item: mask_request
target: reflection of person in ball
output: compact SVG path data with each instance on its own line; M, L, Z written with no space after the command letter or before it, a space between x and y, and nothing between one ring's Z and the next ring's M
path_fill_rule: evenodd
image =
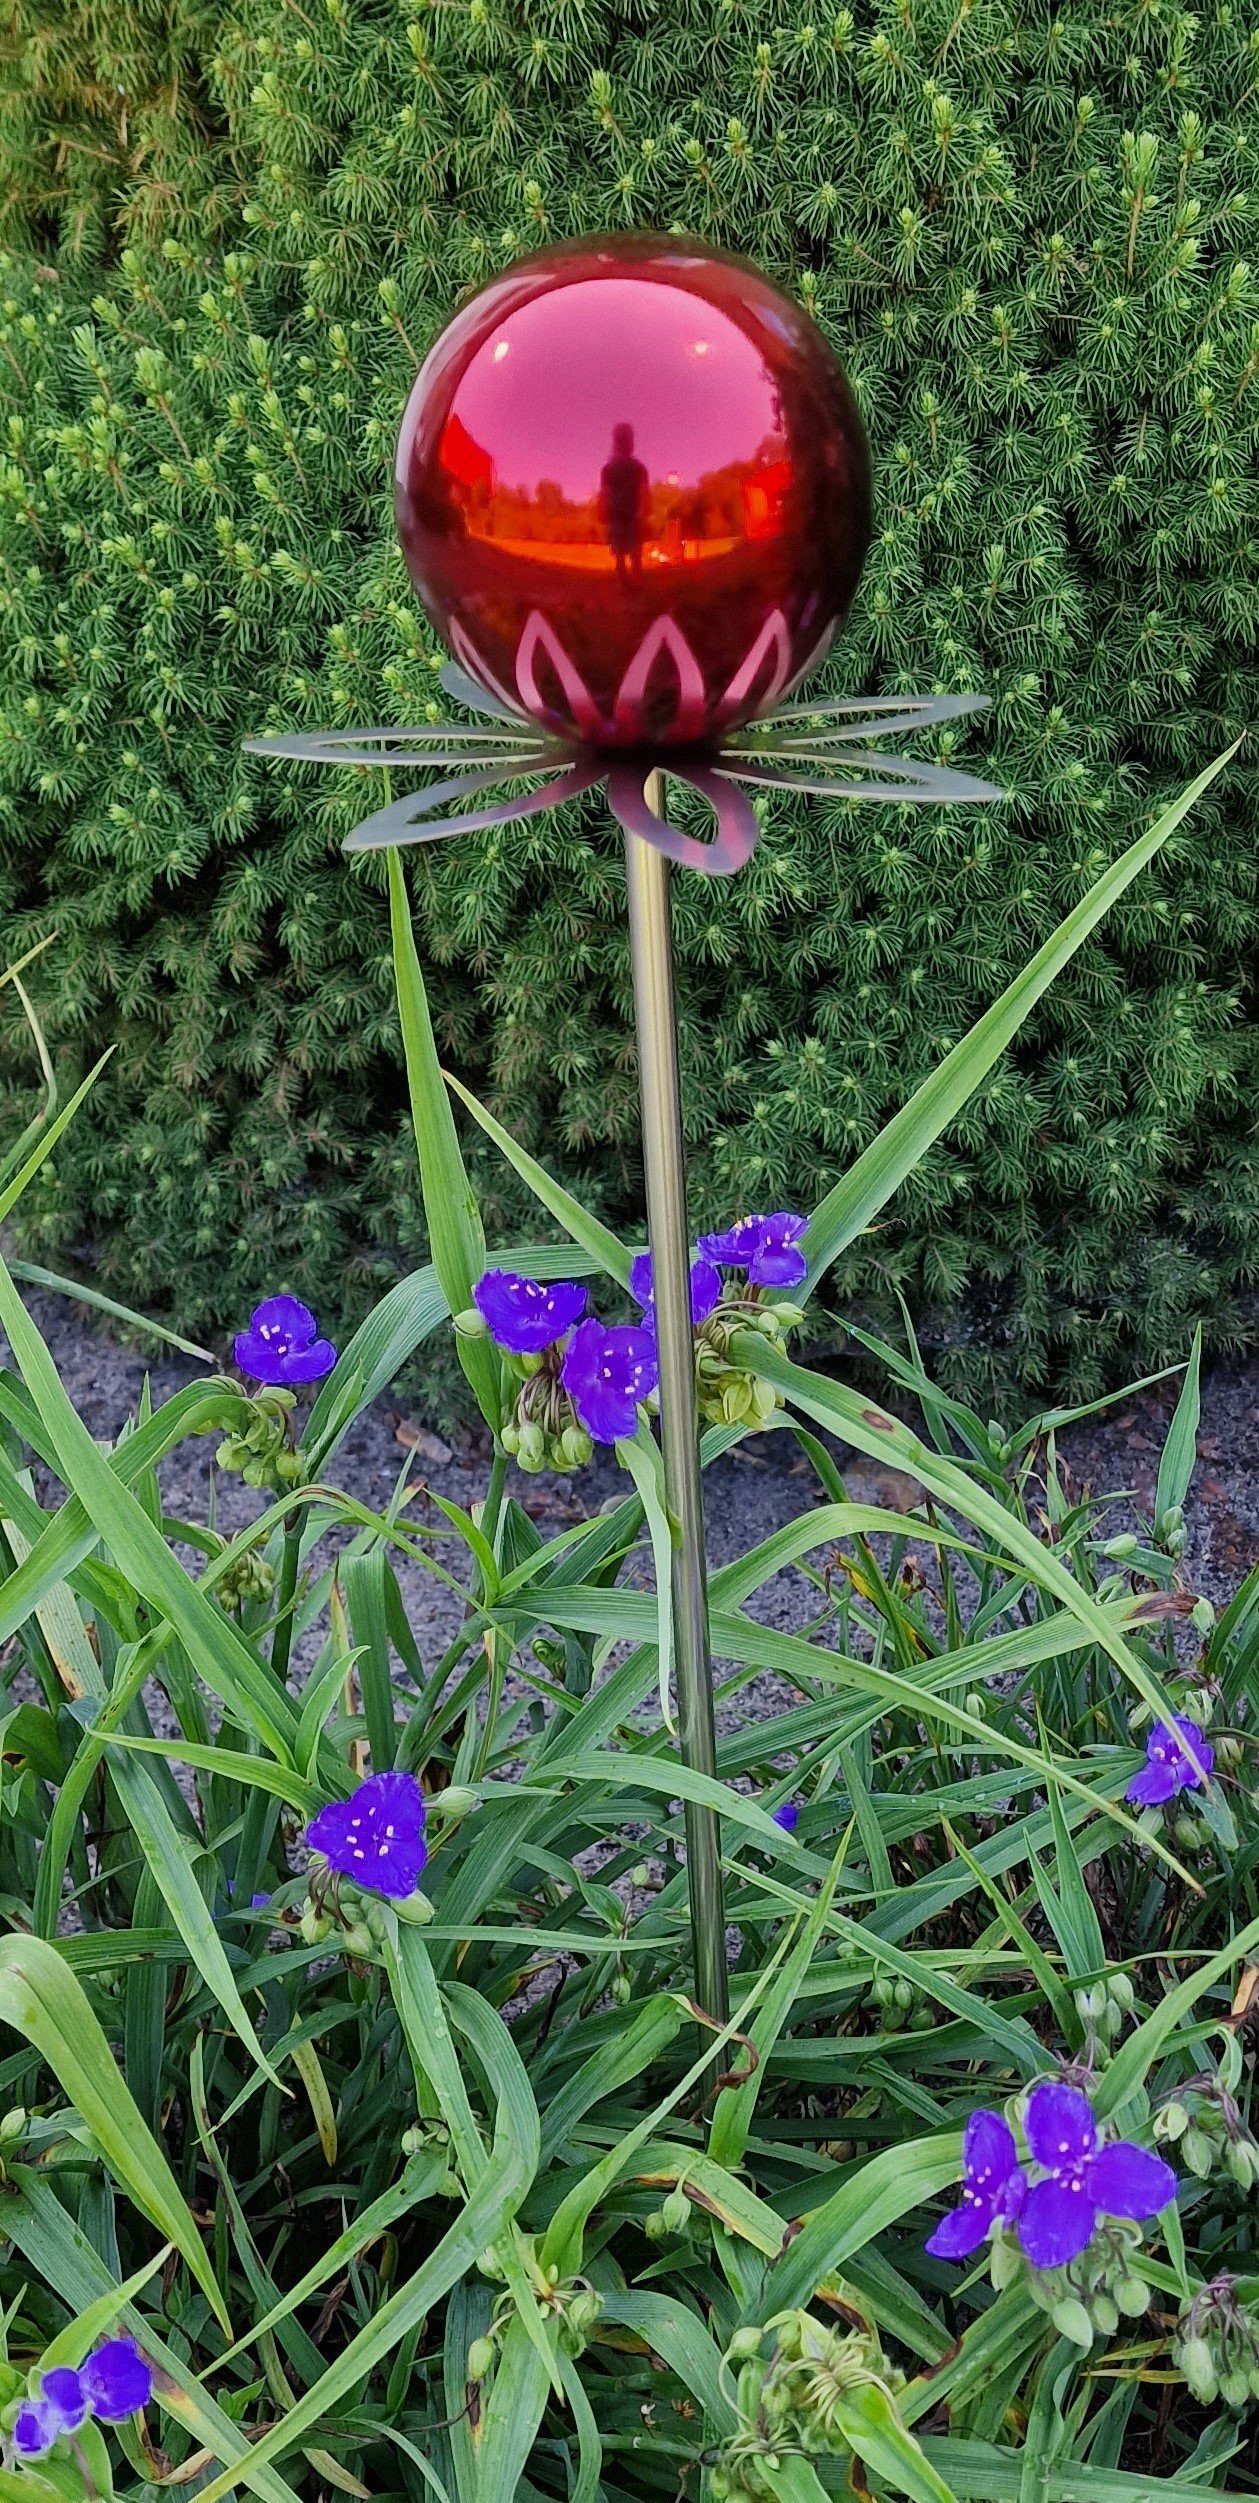
M634 454L634 428L624 421L613 426L612 455L601 470L599 512L615 561L618 579L639 578L641 571L643 538L645 534L650 481L646 467Z

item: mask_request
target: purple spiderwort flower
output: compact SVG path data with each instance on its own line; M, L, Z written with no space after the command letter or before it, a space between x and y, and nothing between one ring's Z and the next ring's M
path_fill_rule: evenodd
M595 1441L610 1443L633 1434L637 1428L639 1403L655 1389L659 1373L654 1335L645 1328L622 1325L608 1327L593 1316L580 1322L564 1354L561 1378L581 1424Z
M1127 1802L1140 1806L1161 1805L1186 1788L1203 1788L1214 1766L1214 1750L1194 1721L1177 1714L1174 1733L1161 1724L1152 1729L1146 1742L1146 1763L1129 1784L1126 1794Z
M925 2245L929 2254L956 2261L970 2256L984 2240L995 2223L1010 2223L1020 2212L1028 2188L1020 2167L1013 2133L1001 2114L980 2110L970 2116L963 2137L963 2182L961 2202L946 2214Z
M786 1287L801 1283L808 1269L798 1244L806 1229L808 1219L786 1210L767 1215L748 1215L723 1232L700 1237L700 1250L708 1259L721 1265L746 1269L750 1284Z
M424 1795L416 1778L408 1772L389 1770L362 1780L348 1801L333 1801L320 1810L305 1831L306 1844L323 1855L332 1869L366 1889L391 1898L404 1898L414 1891L426 1863Z
M566 1335L587 1311L588 1289L572 1281L543 1284L524 1276L500 1270L489 1270L474 1287L474 1303L495 1343L509 1353L538 1355Z
M698 1328L710 1315L720 1298L723 1283L716 1267L702 1255L692 1259L690 1270L690 1292L692 1325ZM655 1332L652 1258L648 1251L635 1256L630 1270L630 1291L643 1310L643 1327Z
M789 1800L782 1803L771 1811L772 1821L785 1832L791 1833L796 1830L799 1820L799 1807L795 1801Z
M239 1370L249 1378L268 1387L295 1387L321 1379L336 1363L337 1351L330 1341L318 1337L314 1313L296 1298L281 1294L267 1299L254 1308L247 1330L234 1339L234 1357Z
M18 2410L12 2429L12 2440L16 2454L21 2458L30 2460L46 2456L63 2429L58 2422L52 2408L41 2399L27 2399Z
M1064 2084L1048 2082L1035 2087L1028 2098L1025 2133L1032 2158L1047 2176L1028 2187L1018 2218L1019 2239L1028 2258L1036 2268L1062 2267L1076 2257L1091 2239L1099 2214L1143 2221L1167 2206L1176 2195L1176 2175L1161 2158L1125 2139L1100 2146L1089 2100L1082 2091Z
M153 2394L153 2372L132 2338L122 2337L106 2341L85 2361L80 2377L93 2414L104 2423L123 2422L148 2404Z
M80 2372L66 2366L54 2366L41 2376L39 2398L43 2407L50 2412L59 2433L73 2434L85 2423L89 2412L90 2401Z

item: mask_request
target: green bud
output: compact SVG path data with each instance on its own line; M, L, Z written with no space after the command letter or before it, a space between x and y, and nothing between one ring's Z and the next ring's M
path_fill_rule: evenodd
M545 1438L541 1427L533 1420L527 1420L519 1429L518 1457L521 1467L529 1472L541 1469L545 1462Z
M581 2290L569 2301L566 2317L575 2335L584 2340L595 2327L602 2309L601 2299L593 2290Z
M500 1429L500 1440L505 1451L511 1456L515 1456L519 1449L519 1427L514 1419L507 1419Z
M1243 2190L1249 2190L1252 2180L1250 2152L1245 2142L1230 2140L1226 2145L1224 2152L1225 2166L1233 2182Z
M609 1986L611 1998L615 2004L623 2006L628 2003L632 1995L632 1983L629 1975L619 1971L613 1978Z
M589 1434L580 1425L573 1425L566 1428L560 1438L560 1449L567 1467L574 1469L587 1466L593 1455L593 1441Z
M990 2279L995 2291L1000 2292L1022 2275L1022 2261L1017 2247L1005 2237L999 2236L991 2243L989 2263Z
M423 2126L417 2123L409 2126L402 2134L401 2147L403 2154L409 2158L418 2155L424 2151L428 2142L426 2132Z
M1095 2331L1106 2337L1113 2336L1118 2326L1120 2309L1108 2292L1098 2292L1093 2295L1088 2306Z
M1087 2350L1093 2344L1093 2325L1083 2303L1072 2295L1058 2299L1053 2305L1050 2317L1059 2334Z
M318 1909L308 1900L303 1909L300 1924L300 1935L306 1944L318 1944L328 1937L333 1924L327 1914Z
M643 2220L643 2229L646 2236L653 2241L663 2239L667 2230L662 2210L657 2210L649 2213Z
M1147 2310L1151 2300L1152 2290L1141 2278L1132 2275L1119 2278L1115 2283L1112 2290L1115 2301L1121 2314L1128 2318L1140 2318Z
M454 2199L462 2198L463 2186L459 2175L454 2169L448 2169L440 2178L436 2186L437 2195Z
M355 1922L345 1929L342 1939L343 1951L356 1959L362 1959L370 1956L374 1944L371 1932L365 1922Z
M10 2108L0 2119L0 2144L10 2144L21 2138L26 2128L28 2115L24 2107L16 2106Z
M761 2353L763 2333L759 2327L749 2325L736 2330L727 2348L727 2356L731 2363L739 2364L754 2358Z
M1214 2358L1207 2341L1198 2335L1185 2340L1180 2346L1178 2360L1187 2385L1194 2396L1204 2406L1212 2404L1217 2396L1218 2384Z
M682 2234L689 2226L691 2215L691 2203L682 2187L676 2187L664 2200L661 2212L665 2230L674 2235Z
M906 2013L914 2007L917 1995L912 1984L908 1979L901 1978L896 1981L894 1988L895 2005Z
M723 1420L728 1424L740 1423L752 1407L752 1391L750 1383L743 1377L729 1376L720 1395Z
M435 1908L432 1902L422 1890L417 1889L407 1897L394 1900L391 1907L396 1918L403 1923L414 1926L427 1926L435 1917Z
M1239 2410L1247 2406L1250 2394L1248 2373L1234 2368L1221 2375L1219 2387L1220 2396L1228 2407Z
M470 2343L467 2355L467 2379L471 2382L478 2382L484 2379L492 2369L495 2358L495 2343L487 2336L479 2336Z
M1202 2179L1208 2178L1214 2164L1214 2151L1210 2141L1201 2128L1191 2125L1184 2133L1181 2146L1183 2159L1193 2173Z
M762 1425L767 1423L781 1403L781 1396L774 1386L758 1377L752 1384L752 1405L757 1418Z
M1173 2143L1183 2136L1189 2125L1189 2114L1184 2104L1174 2100L1154 2115L1153 2132L1156 2140Z
M458 1822L478 1805L478 1794L473 1788L461 1785L451 1785L433 1798L429 1804L431 1811L448 1824Z
M1215 1622L1215 1611L1210 1600L1205 1597L1198 1597L1190 1612L1189 1621L1196 1631L1205 1638L1212 1633Z
M453 1316L453 1326L459 1336L471 1339L487 1336L487 1325L478 1309L472 1306Z
M798 1327L804 1319L804 1309L791 1301L777 1300L772 1307L781 1328L787 1330Z
M1131 2014L1135 2006L1135 1989L1130 1975L1125 1972L1118 1972L1108 1978L1108 1991L1112 2002L1126 2014Z
M640 1862L631 1869L630 1876L630 1883L633 1888L640 1891L649 1887L652 1881L652 1873L648 1863Z

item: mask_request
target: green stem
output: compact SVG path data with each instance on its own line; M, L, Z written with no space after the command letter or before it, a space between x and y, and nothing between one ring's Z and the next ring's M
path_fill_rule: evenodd
M285 1517L281 1565L277 1596L277 1619L271 1654L271 1667L282 1684L287 1678L293 1627L295 1596L300 1557L301 1525L300 1514Z

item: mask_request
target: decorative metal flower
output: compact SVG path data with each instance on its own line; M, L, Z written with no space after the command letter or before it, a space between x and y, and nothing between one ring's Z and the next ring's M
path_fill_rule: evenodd
M732 875L750 859L761 832L749 789L785 790L841 799L945 803L997 799L1002 793L987 781L939 764L878 752L870 742L923 730L985 708L987 699L974 695L806 700L704 743L636 748L601 746L593 720L590 739L563 739L483 689L456 661L441 670L441 684L454 700L488 718L492 726L455 722L252 738L244 744L253 753L315 763L432 770L457 767L426 788L393 799L358 825L346 840L346 850L369 850L466 834L540 814L601 784L619 824L682 866L712 874ZM666 823L650 805L648 785L658 771L686 784L709 804L716 823L708 842Z

